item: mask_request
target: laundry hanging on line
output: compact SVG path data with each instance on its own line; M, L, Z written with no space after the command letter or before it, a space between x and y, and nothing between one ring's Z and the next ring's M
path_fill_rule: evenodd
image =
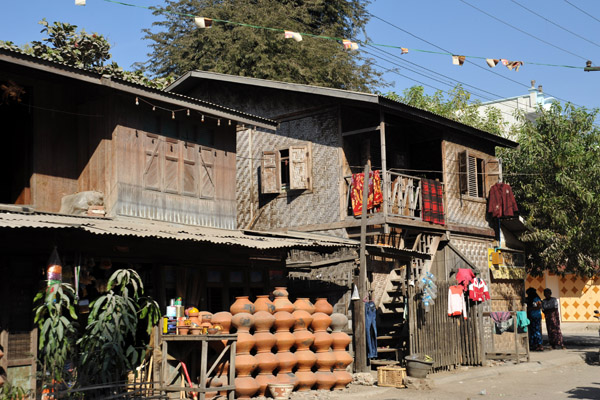
M431 179L421 179L421 186L422 208L422 220L428 222L441 225L445 225L445 219L443 199L443 190L442 183Z
M383 202L383 195L381 187L381 179L379 171L371 171L368 184L369 186L368 193L367 210L377 209ZM352 174L351 201L354 216L361 216L363 209L364 173Z
M513 217L518 210L511 186L508 183L498 182L490 188L489 197L488 213L491 213L493 217L499 218L504 217Z

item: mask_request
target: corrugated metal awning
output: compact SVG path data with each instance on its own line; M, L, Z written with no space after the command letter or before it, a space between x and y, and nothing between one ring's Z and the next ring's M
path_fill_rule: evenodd
M99 235L106 235L127 236L202 242L223 245L234 245L258 249L297 248L326 247L356 247L359 243L345 239L321 237L317 238L311 237L306 238L285 236L280 237L271 233L263 235L259 232L247 233L240 231L188 225L183 225L160 221L103 218L43 213L30 213L0 212L0 228L21 229L25 228L42 229L77 229Z

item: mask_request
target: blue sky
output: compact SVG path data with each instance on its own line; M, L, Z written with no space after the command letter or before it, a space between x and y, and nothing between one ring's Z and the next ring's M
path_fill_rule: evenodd
M366 28L371 43L409 48L409 54L400 55L400 49L377 46L360 48L376 56L376 63L386 69L397 68L397 73L386 73L385 78L394 85L381 91L393 90L401 93L405 88L422 83L430 93L436 89L449 90L459 81L481 101L514 96L526 93L531 80L536 80L536 86L542 84L545 92L560 99L590 108L600 107L598 92L600 81L600 72L583 72L586 59L594 61L594 65L600 65L600 2L587 0L435 0L428 1L374 0L368 10L379 19L373 17ZM18 44L41 39L39 20L46 18L49 22L60 21L72 23L89 32L103 33L111 42L113 59L126 69L136 61L146 61L149 43L143 39L142 29L150 27L155 18L149 10L124 6L100 0L88 0L85 7L74 6L74 0L14 0L3 3L3 22L0 26L0 40L10 40ZM525 62L518 72L499 65L490 70L484 59L468 57L501 58ZM452 65L451 56L420 51L445 52L467 56L467 62L462 66ZM123 2L141 5L162 5L161 0L122 0ZM536 65L531 63L567 65L579 68L571 68ZM498 19L493 18L465 4L470 3ZM542 16L545 20L522 8L519 4Z

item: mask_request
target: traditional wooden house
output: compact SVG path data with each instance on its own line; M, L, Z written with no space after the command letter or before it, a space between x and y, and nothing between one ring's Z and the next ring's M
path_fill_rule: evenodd
M236 296L265 294L285 281L287 252L292 249L309 253L334 254L357 246L353 241L316 235L264 234L237 230L236 181L237 149L235 131L249 127L275 131L277 122L202 100L166 92L99 73L37 58L11 48L0 47L0 118L4 142L1 160L0 215L1 254L0 281L0 346L5 355L0 360L0 375L6 374L18 386L35 389L37 336L33 325L32 302L44 279L47 261L55 245L62 259L64 280L72 282L74 266L81 266L80 301L89 300L106 290L106 280L115 268L135 268L143 278L147 292L158 301L163 311L170 298L183 297L187 304L215 312L228 309Z
M488 249L499 248L498 222L487 215L487 199L490 188L502 179L501 164L495 154L496 147L517 147L515 142L378 95L198 71L181 76L167 91L209 100L277 121L277 131L248 127L237 131L237 186L238 228L322 233L345 238L359 238L361 224L363 171L370 166L375 181L372 206L368 204L367 239L369 245L368 276L371 299L377 307L378 359L398 360L402 349L411 353L428 353L434 358L436 367L482 363L486 352L494 352L492 326L486 312L493 311L489 301L470 308L467 324L447 317L447 293L459 267L471 269L487 282L494 279L488 267ZM292 254L288 261L289 277L299 279L289 284L295 292L313 296L321 292L324 282L337 283L337 289L328 291L329 299L341 311L348 310L350 301L349 281L356 278L356 263L351 261L333 268L326 266L326 260L306 262L302 254ZM424 311L417 280L432 272L438 285L438 297L429 313ZM492 297L498 282L491 282Z

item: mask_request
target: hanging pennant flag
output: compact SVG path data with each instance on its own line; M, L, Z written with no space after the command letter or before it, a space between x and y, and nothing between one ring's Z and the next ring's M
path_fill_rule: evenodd
M507 66L509 62L508 60L504 59L500 59L501 63L505 66Z
M358 50L358 44L349 40L344 39L342 42L343 45L346 50Z
M499 60L500 59L491 59L487 58L486 61L489 67L492 68L493 68L498 64Z
M456 55L452 55L452 57L453 65L457 65L461 66L464 64L466 57L464 56Z
M511 61L507 64L507 68L510 70L515 69L515 71L518 71L521 65L522 67L523 63L522 61Z
M408 48L401 48L401 54L407 54L409 52Z
M195 23L197 27L202 28L211 28L212 26L212 19L208 18L199 17L195 17L194 20Z
M285 32L284 30L284 36L287 40L287 38L292 38L297 42L299 42L303 40L302 36L300 33L286 30Z
M85 6L86 4L86 0L75 0L75 5L78 6Z

